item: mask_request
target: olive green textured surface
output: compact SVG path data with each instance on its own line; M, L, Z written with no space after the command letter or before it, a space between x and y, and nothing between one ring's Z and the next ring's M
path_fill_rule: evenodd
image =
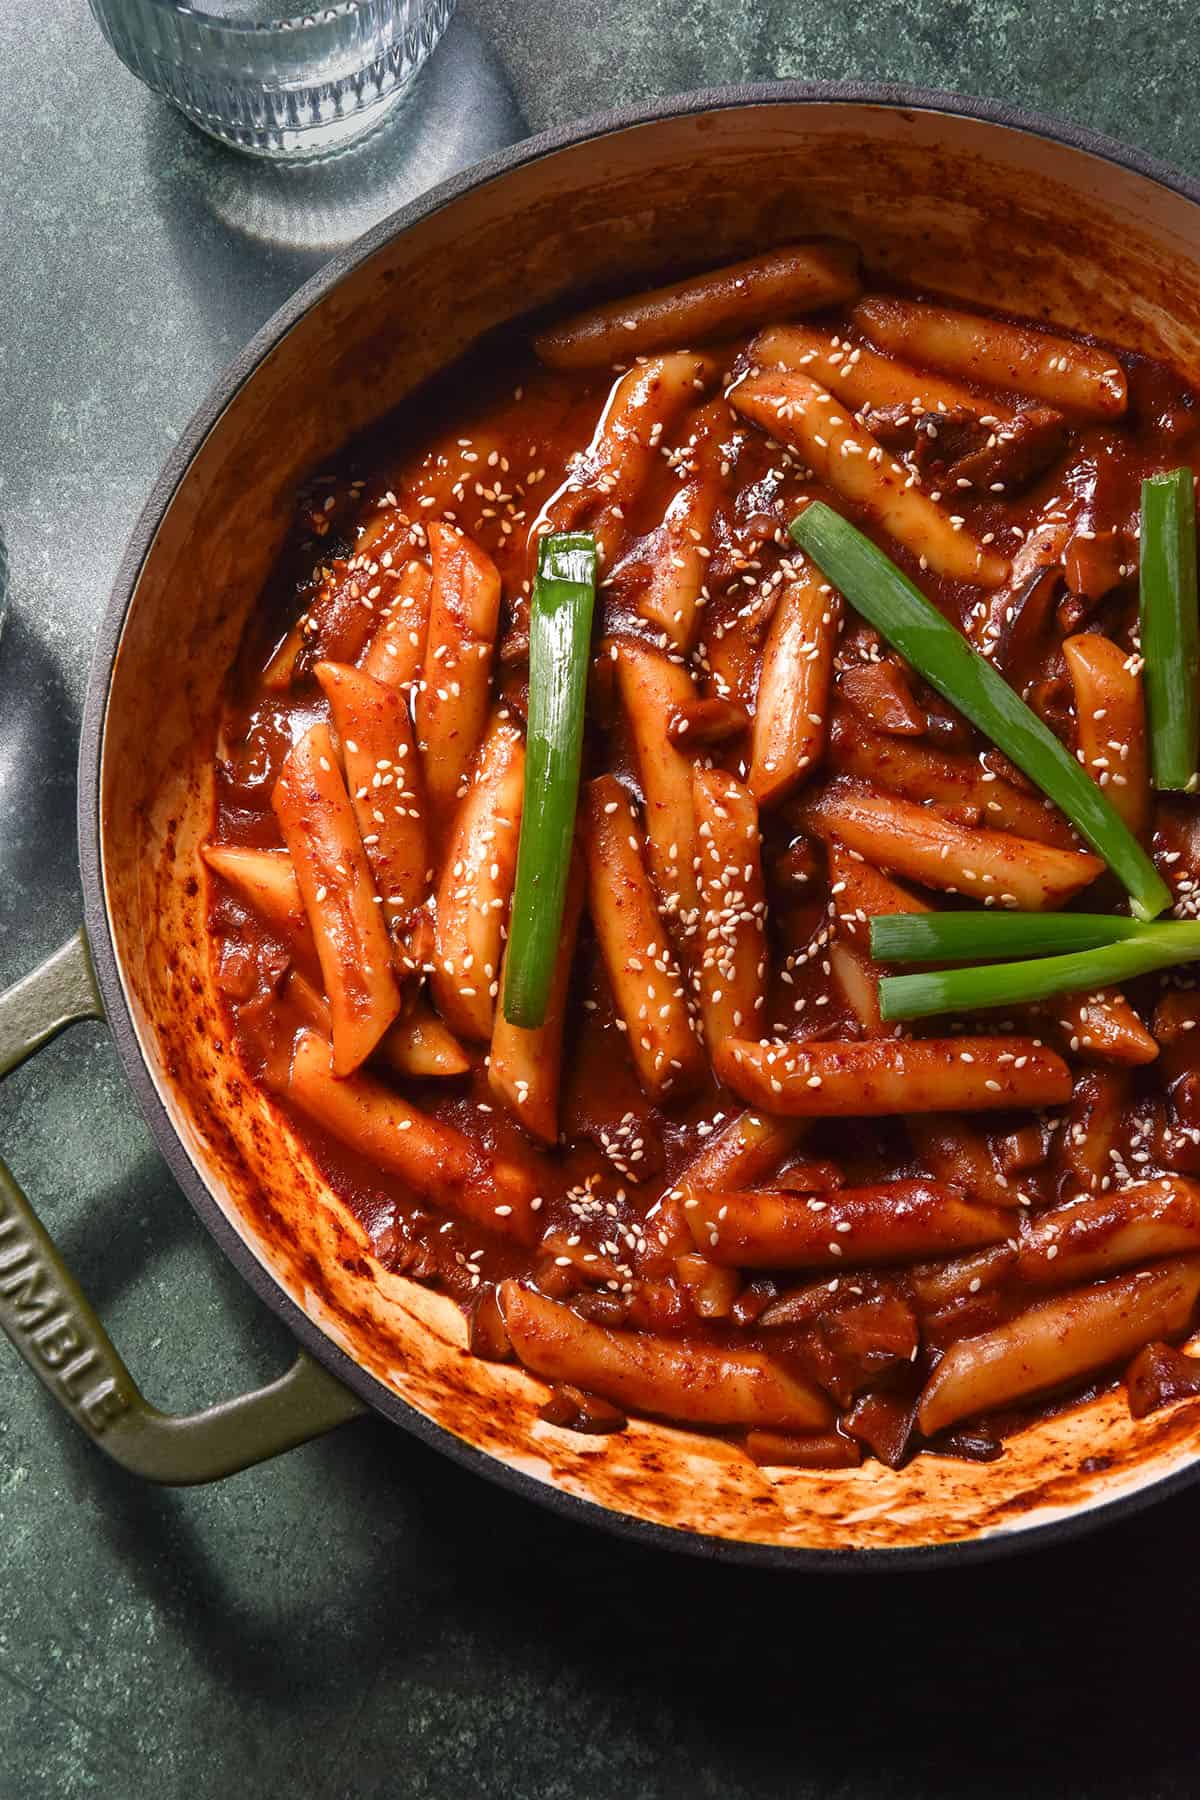
M277 1800L476 1800L657 1800L657 1796L885 1800L1031 1796L1179 1800L1196 1793L1200 1738L1192 1697L1199 1499L1185 1496L1114 1530L1026 1561L961 1572L848 1581L798 1580L671 1559L584 1531L483 1483L372 1419L213 1487L164 1492L113 1468L0 1344L0 1800ZM1056 111L1133 141L1200 175L1200 118L1194 106L1195 18L1181 0L1032 8L998 0L867 0L852 9L828 0L612 0L470 0L404 117L336 173L255 171L210 147L113 64L79 0L0 7L0 522L12 565L10 615L0 641L0 988L28 972L79 924L72 814L75 744L88 649L123 542L160 463L221 365L323 256L415 191L521 130L513 93L531 129L692 86L774 75L915 80ZM272 1378L292 1355L287 1336L223 1259L164 1170L129 1097L104 1027L85 1022L40 1052L0 1090L0 1149L157 1405L181 1412Z
M79 930L39 965L0 995L0 1079L24 1062L68 1026L81 1020L101 1018L103 1010L84 933Z
M56 1246L7 1167L0 1158L0 1326L46 1390L99 1449L130 1474L162 1485L187 1486L220 1479L269 1459L360 1415L365 1406L320 1366L300 1352L284 1375L266 1386L191 1414L167 1414L147 1403ZM0 999L0 1077L30 1057L71 1024L99 1016L101 1008L86 940L81 931Z

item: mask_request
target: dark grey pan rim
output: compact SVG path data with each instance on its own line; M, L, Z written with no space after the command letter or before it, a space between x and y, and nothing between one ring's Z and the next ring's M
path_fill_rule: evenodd
M672 117L753 106L845 104L967 117L1073 148L1151 180L1200 206L1200 184L1156 159L1079 126L993 102L894 84L776 82L703 90L642 108L622 109L539 134L463 172L393 214L324 266L283 305L230 364L179 439L134 528L98 633L87 688L80 746L78 824L84 911L95 969L124 1071L165 1160L202 1221L255 1293L284 1320L299 1342L378 1412L470 1470L581 1523L594 1525L639 1542L715 1560L816 1573L911 1571L980 1561L1065 1541L1099 1524L1128 1516L1200 1479L1200 1460L1137 1491L1080 1509L1059 1519L982 1538L900 1549L828 1550L752 1543L652 1523L570 1494L467 1444L412 1407L340 1350L281 1288L226 1218L175 1131L137 1041L108 925L100 852L100 774L104 725L113 666L137 579L166 510L202 443L232 398L286 333L346 275L387 241L477 187L571 145Z

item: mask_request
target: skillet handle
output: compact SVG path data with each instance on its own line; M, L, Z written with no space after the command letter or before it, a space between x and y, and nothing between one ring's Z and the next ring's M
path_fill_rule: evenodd
M263 1388L188 1415L166 1415L146 1401L61 1256L4 1162L0 1159L0 1325L47 1390L101 1449L127 1471L163 1485L189 1485L215 1480L264 1461L363 1413L366 1405L302 1351L283 1376ZM79 932L35 971L0 997L0 1078L72 1023L105 1016L84 934Z

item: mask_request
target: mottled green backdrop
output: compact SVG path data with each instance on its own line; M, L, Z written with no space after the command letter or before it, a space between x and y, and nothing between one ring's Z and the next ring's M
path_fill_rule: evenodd
M797 1796L804 1800L958 1800L961 1795L1183 1800L1196 1792L1200 1741L1192 1671L1200 1492L1089 1541L1017 1563L935 1576L800 1581L654 1556L565 1524L469 1477L384 1426L369 1422L210 1491L160 1495L112 1473L64 1422L0 1346L0 1800L436 1799L655 1800L660 1796ZM1004 0L719 5L718 0L471 0L396 129L333 173L255 171L208 145L113 63L79 0L0 6L0 522L12 559L12 613L0 645L0 984L16 978L73 928L79 912L72 825L74 750L90 640L125 537L158 466L219 367L320 259L413 191L525 130L696 86L764 77L896 79L981 94L1075 117L1200 172L1194 15L1178 0L1023 9ZM0 1145L54 1227L155 1400L193 1406L282 1367L287 1343L211 1245L161 1167L100 1028L88 1027L21 1072L0 1095Z

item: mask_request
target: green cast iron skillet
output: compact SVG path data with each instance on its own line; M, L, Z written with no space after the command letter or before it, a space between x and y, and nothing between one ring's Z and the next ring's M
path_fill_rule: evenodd
M252 1287L288 1323L298 1341L297 1359L279 1379L257 1391L186 1416L165 1415L146 1401L51 1239L4 1163L0 1161L0 1325L44 1387L104 1453L127 1470L153 1482L181 1485L213 1481L265 1460L375 1408L465 1465L562 1512L636 1538L714 1558L804 1570L911 1568L977 1559L1062 1538L1162 1497L1200 1474L1200 1461L1133 1494L1021 1532L922 1548L841 1552L745 1543L654 1525L566 1493L461 1442L403 1401L346 1357L282 1290L233 1229L187 1157L141 1054L123 992L102 889L98 810L102 732L114 661L130 598L159 523L197 450L233 395L299 319L384 242L483 183L566 147L666 117L741 107L834 102L957 116L997 124L1075 149L1147 179L1200 206L1200 185L1140 154L1080 128L984 102L904 87L781 83L698 93L643 110L617 112L528 140L439 187L389 218L319 272L264 326L224 374L179 441L136 526L102 624L91 670L80 752L78 829L86 928L0 999L0 1079L77 1020L107 1019L125 1070L168 1164L207 1226Z

